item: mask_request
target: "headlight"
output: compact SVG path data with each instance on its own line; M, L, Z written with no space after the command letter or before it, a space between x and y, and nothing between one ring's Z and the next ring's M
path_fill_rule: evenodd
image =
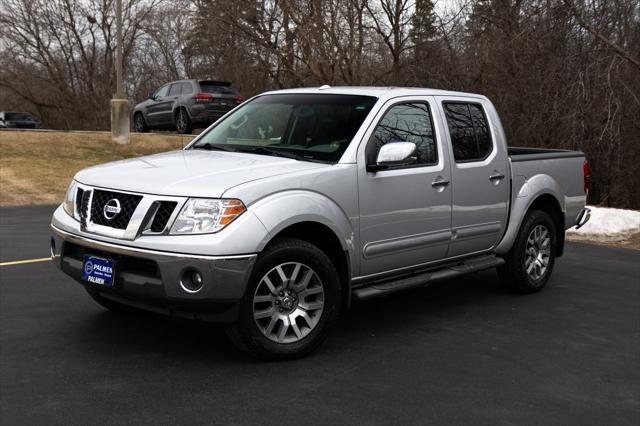
M175 221L171 229L171 234L200 234L217 232L233 221L237 217L247 210L244 205L240 200L230 199L189 199L182 209Z
M63 208L67 214L74 218L75 199L76 195L77 185L75 181L72 181L67 190L63 204Z

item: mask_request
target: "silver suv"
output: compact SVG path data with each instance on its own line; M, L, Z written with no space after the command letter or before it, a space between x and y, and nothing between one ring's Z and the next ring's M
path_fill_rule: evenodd
M172 82L166 84L150 95L148 99L135 106L133 113L134 128L136 132L146 132L152 129L173 129L182 134L191 133L194 127L206 127L234 108L244 100L232 86L230 82L223 81L203 80L190 79Z
M540 291L550 278L557 257L563 254L565 229L584 224L590 217L585 205L589 179L588 167L582 152L508 147L498 116L491 102L482 95L426 89L382 88L322 88L279 91L261 94L234 109L182 150L95 166L77 173L52 221L51 255L62 271L79 281L95 301L111 310L139 309L224 324L235 344L260 358L283 359L306 355L322 342L340 314L355 300L363 300L485 269L497 267L503 283L524 294Z

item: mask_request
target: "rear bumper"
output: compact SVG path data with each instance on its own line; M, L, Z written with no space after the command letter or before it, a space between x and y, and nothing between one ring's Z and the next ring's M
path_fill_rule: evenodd
M243 296L256 259L256 254L235 256L202 256L132 248L90 239L73 234L52 226L51 251L52 258L57 267L91 291L121 303L156 312L214 322L232 322L237 319L238 303ZM109 287L81 280L84 254L108 258L115 262L115 272L114 285ZM186 271L199 271L203 278L203 286L195 292L185 287L183 283L183 277Z
M216 121L231 110L233 108L210 109L204 106L198 105L193 105L190 109L190 115L192 123L205 124L210 124Z

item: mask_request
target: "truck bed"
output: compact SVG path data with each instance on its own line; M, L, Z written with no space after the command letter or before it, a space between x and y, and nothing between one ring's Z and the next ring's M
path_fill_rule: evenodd
M578 157L584 157L583 153L579 151L556 149L533 148L527 147L508 147L508 155L512 162L517 162L550 159L567 158Z
M584 153L578 151L555 149L548 149L521 147L508 147L508 153L511 165L512 187L511 201L512 205L511 216L522 217L526 211L530 200L536 198L539 193L547 192L553 194L560 204L561 209L565 215L565 229L574 226L576 218L584 206L585 200L583 173Z

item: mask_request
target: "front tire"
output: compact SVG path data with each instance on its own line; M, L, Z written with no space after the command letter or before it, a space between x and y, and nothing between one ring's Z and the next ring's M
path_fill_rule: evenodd
M134 130L139 133L145 133L149 131L149 128L146 122L142 113L139 112L134 115Z
M340 311L341 297L339 277L333 264L326 254L314 245L302 240L288 238L277 241L266 249L259 257L241 303L238 323L227 327L227 333L233 342L241 349L256 357L266 360L283 360L303 357L318 347L326 338Z
M550 215L544 211L532 210L526 215L514 244L510 251L504 257L506 263L497 269L501 282L519 293L534 293L539 291L545 286L551 275L555 262L557 244L556 227Z
M182 134L191 134L193 129L192 123L185 109L181 107L176 114L176 129L177 133Z

